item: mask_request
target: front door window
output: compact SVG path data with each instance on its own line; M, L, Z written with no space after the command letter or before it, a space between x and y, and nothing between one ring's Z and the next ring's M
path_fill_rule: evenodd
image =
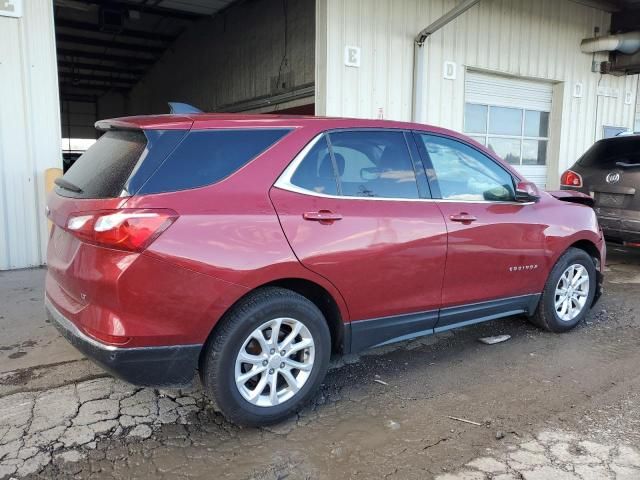
M458 141L448 138L422 134L420 138L431 161L441 198L447 200L472 201L514 201L515 197L513 178L509 173L495 162L478 151Z

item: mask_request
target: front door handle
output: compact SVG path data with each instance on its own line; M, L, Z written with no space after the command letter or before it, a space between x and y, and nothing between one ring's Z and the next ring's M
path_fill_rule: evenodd
M310 221L317 221L323 224L330 224L343 218L340 214L332 212L328 210L322 210L314 212L307 212L303 213L303 219Z
M466 224L468 224L477 220L477 218L476 217L465 212L462 212L462 213L451 215L450 218L451 221L458 222Z

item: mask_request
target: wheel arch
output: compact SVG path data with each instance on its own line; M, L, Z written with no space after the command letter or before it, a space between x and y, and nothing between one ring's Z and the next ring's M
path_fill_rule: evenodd
M309 279L291 277L293 278L281 278L264 283L246 292L227 308L224 313L215 324L207 336L200 354L199 365L206 354L207 346L229 312L240 302L248 296L263 288L272 287L280 287L298 293L314 303L323 314L327 322L331 336L332 348L332 353L348 353L350 340L348 326L345 325L344 316L338 303L332 294L323 286Z
M271 286L279 287L294 291L308 299L316 305L323 314L328 324L331 336L333 353L344 353L348 351L349 345L344 344L349 340L346 331L345 323L339 305L329 291L319 284L307 279L297 278L284 278L264 284L259 288Z
M596 271L600 271L601 267L600 263L602 262L601 253L596 244L589 240L585 239L581 239L571 244L568 248L576 248L585 251L591 257L594 259L596 267Z
M604 266L603 263L605 260L604 255L593 241L586 239L580 239L569 245L565 251L571 248L575 248L585 252L594 260L596 277L596 292L591 305L593 307L598 301L602 294L604 278L603 273Z

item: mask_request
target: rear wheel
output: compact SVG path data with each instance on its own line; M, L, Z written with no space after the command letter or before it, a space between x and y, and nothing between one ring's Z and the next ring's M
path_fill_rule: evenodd
M585 318L594 298L597 284L596 269L593 259L585 251L575 248L569 248L560 258L552 270L547 281L546 285L535 313L530 319L532 323L546 330L556 332L564 332L573 328Z
M203 383L208 393L213 397L221 411L230 420L241 425L256 426L274 423L284 419L302 407L314 394L325 376L329 361L331 345L330 333L324 317L315 304L297 293L282 288L268 287L255 292L244 299L227 314L215 332L205 353L201 370Z

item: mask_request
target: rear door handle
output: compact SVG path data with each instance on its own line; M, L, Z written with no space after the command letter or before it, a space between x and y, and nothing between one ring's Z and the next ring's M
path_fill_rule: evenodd
M310 221L316 221L327 224L330 224L343 218L340 214L332 212L328 210L322 210L315 212L307 212L303 213L303 219Z
M478 219L474 216L463 212L463 213L451 215L450 218L451 221L465 223L470 223L475 221Z

